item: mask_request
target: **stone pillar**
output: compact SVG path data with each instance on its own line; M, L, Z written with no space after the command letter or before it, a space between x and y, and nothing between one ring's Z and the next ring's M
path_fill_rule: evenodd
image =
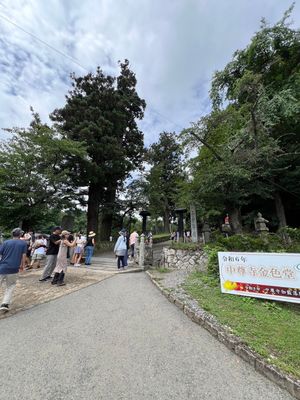
M141 236L139 248L139 267L142 269L144 269L145 250L145 236L143 233Z
M196 209L195 205L191 204L190 206L190 210L191 228L191 232L192 242L196 243L197 241L198 243L198 231L197 220Z
M135 264L139 264L139 260L140 248L140 238L139 235L136 239L134 257L134 262Z

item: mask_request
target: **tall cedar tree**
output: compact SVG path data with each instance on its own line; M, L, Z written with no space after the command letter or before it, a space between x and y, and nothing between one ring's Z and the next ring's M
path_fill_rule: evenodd
M151 168L147 178L147 183L149 203L149 207L151 214L155 217L163 217L165 233L170 231L170 219L174 210L179 191L180 183L183 179L182 149L176 139L176 134L172 133L164 132L160 134L159 141L151 146L148 152L148 161L151 166Z
M71 74L73 88L66 97L66 103L64 107L53 112L51 118L60 128L65 136L73 140L85 143L87 149L88 157L84 159L80 158L71 166L72 176L77 185L83 187L88 187L88 202L87 229L98 232L98 223L101 209L101 218L100 239L106 240L110 235L116 195L118 186L124 181L131 171L140 165L143 152L143 134L138 128L136 121L143 118L146 105L145 101L138 96L136 89L137 81L135 75L129 68L129 63L126 59L124 63L120 63L120 73L118 77L107 75L98 67L95 74L90 73L82 77L76 77L75 74Z

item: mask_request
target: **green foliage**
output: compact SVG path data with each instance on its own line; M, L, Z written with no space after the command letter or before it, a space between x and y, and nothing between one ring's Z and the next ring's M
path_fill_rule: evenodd
M218 252L226 251L226 247L221 245L222 244L209 244L204 247L204 250L208 257L208 262L207 266L208 272L211 276L218 277L219 275L218 256Z
M295 241L300 242L300 230L299 228L283 227L285 228L280 228L282 229L278 232L281 234L284 234L289 236L292 241Z
M160 273L167 273L171 272L171 270L167 268L157 268L156 271Z
M269 235L265 237L250 235L243 234L241 235L234 235L227 238L220 236L217 241L217 243L225 247L227 251L262 252L279 252L285 250L282 240L279 236L275 235Z
M85 147L80 143L75 143L71 140L62 137L57 131L42 123L38 115L33 113L33 120L27 130L16 128L9 130L13 137L8 142L2 141L0 145L0 218L1 226L11 229L13 227L21 225L24 229L32 228L41 229L52 223L57 224L61 209L75 207L78 203L78 196L69 175L68 160L85 156Z
M147 154L147 160L151 166L151 168L146 178L146 185L145 189L149 204L149 210L154 218L162 217L164 221L164 230L169 232L169 226L172 213L174 210L179 193L179 187L184 178L182 158L183 156L182 150L176 139L176 134L174 133L163 132L160 135L159 141L151 146Z
M260 31L256 33L247 47L236 52L231 60L222 71L216 72L213 78L211 92L213 111L184 131L182 137L184 144L192 148L198 147L200 154L189 163L193 179L190 185L190 199L201 204L206 218L212 213L229 213L234 230L239 231L241 222L240 214L242 209L269 204L271 199L278 203L282 202L296 210L300 207L300 188L298 184L300 177L300 136L296 134L300 128L300 39L299 30L292 29L288 22L292 9L291 7L280 22L271 27L264 23ZM284 226L286 221L283 214L277 206L277 225Z
M140 166L144 151L143 142L143 133L139 130L136 120L143 118L146 102L138 96L136 89L137 81L135 75L129 68L129 63L126 59L120 66L120 73L118 77L107 75L98 67L95 74L89 73L84 76L78 77L73 74L71 76L73 88L66 97L66 103L64 107L53 112L51 118L59 128L65 137L74 141L83 142L87 149L88 157L80 157L75 162L71 160L69 166L74 185L88 187L88 229L98 230L99 211L101 206L101 220L102 226L101 237L106 238L110 235L112 220L115 209L115 201L117 191L132 170Z
M157 234L153 235L153 243L159 243L164 242L170 240L170 234L168 233L160 233L162 234Z

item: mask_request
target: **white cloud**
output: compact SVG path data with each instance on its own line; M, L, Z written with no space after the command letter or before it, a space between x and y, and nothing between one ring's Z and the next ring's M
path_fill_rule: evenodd
M214 71L223 67L236 49L245 47L255 31L259 29L260 19L264 16L272 23L279 20L290 4L291 0L264 0L226 0L138 0L50 0L46 2L37 0L1 0L0 15L5 16L60 51L76 59L89 70L94 70L98 64L107 72L115 74L117 70L117 61L128 57L137 76L139 94L144 97L148 105L145 119L140 125L145 133L146 144L151 143L162 130L178 130L207 111L209 107L208 93L211 76ZM69 87L69 72L85 73L85 70L31 37L24 32L0 18L0 104L0 127L23 126L30 122L29 104L45 118L55 108L63 105L65 95ZM293 16L296 26L300 24L300 5L296 4Z

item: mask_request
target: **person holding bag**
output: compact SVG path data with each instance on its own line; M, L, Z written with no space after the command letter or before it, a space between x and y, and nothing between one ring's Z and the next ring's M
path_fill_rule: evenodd
M127 242L126 231L127 230L123 229L119 232L119 237L116 243L114 248L114 252L118 260L117 259L117 264L118 270L127 268L127 264L125 256L126 256L127 252Z

